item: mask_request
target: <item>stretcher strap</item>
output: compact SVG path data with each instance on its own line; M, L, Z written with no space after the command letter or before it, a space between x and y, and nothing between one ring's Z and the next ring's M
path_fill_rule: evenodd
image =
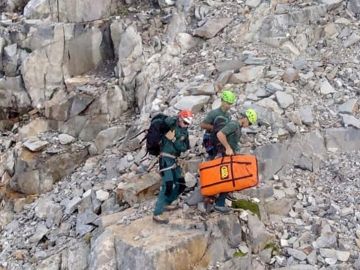
M211 184L205 185L201 187L202 189L205 188L216 185L220 185L226 182L234 182L238 180L241 180L246 178L251 177L254 175L252 174L244 176L241 177L235 178L229 180L225 180L220 182L213 183Z
M235 183L233 169L233 165L232 154L230 157L230 164L231 174L233 182L233 187L235 187Z
M228 164L235 163L237 164L250 165L253 163L251 162L245 162L235 161L232 161L228 162L222 162L219 164L209 166L205 167L199 169L200 171L206 169L212 168L214 167L218 167L219 165Z

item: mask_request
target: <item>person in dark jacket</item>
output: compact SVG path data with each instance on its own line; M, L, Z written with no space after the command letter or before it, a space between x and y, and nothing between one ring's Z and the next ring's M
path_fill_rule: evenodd
M177 117L169 117L164 120L170 129L162 139L160 149L161 149L159 161L160 172L162 179L161 187L155 207L153 215L153 220L159 223L168 223L169 221L164 212L165 210L169 211L177 208L177 205L171 205L185 189L185 180L183 176L181 168L177 164L177 159L183 151L184 152L190 148L188 130L188 128L192 121L193 115L191 111L187 110L182 110Z
M236 97L232 90L233 89L227 89L222 91L221 96L221 106L218 108L211 111L206 115L205 119L201 122L200 127L206 131L203 138L203 144L205 148L208 155L208 160L212 160L216 156L216 152L212 144L211 139L211 133L213 130L215 118L222 117L228 121L231 119L230 115L228 111L234 105L236 101Z

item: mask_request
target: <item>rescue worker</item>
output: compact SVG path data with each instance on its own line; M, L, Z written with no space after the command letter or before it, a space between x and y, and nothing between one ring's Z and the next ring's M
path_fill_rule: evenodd
M177 164L177 157L179 157L182 152L184 152L190 148L188 130L189 125L192 123L193 115L191 111L187 110L181 110L177 117L169 117L164 120L170 129L162 139L160 147L161 151L159 160L160 172L162 179L161 187L155 207L153 215L153 220L159 223L168 223L169 221L164 212L166 210L168 211L177 209L178 205L171 205L185 189L185 180L182 174L182 170Z
M250 108L245 111L245 113L241 113L239 119L230 121L219 131L216 135L219 141L223 147L218 150L217 156L232 155L239 153L240 149L238 142L239 143L241 135L241 127L247 127L257 122L257 114L255 110ZM223 213L227 213L231 211L231 209L225 206L225 200L228 194L226 193L220 193L215 200L215 204L214 209L219 212Z
M205 130L203 138L203 145L205 148L208 155L206 159L211 160L215 158L217 153L216 148L213 141L213 131L215 119L219 118L223 118L226 122L230 121L231 117L228 112L231 107L235 104L236 100L236 95L234 94L232 89L224 89L220 95L221 101L220 107L211 111L206 115L205 119L201 122L200 127ZM200 191L200 187L198 186L187 199L186 203L191 206L195 205L204 200L206 211L210 211L212 209L213 201L213 197L203 197Z
M235 101L236 101L236 97L232 90L233 89L225 89L221 94L221 105L220 107L209 112L205 118L200 125L201 128L206 130L203 140L203 144L209 156L208 155L208 160L211 160L215 158L216 152L214 152L214 148L212 147L210 139L211 137L211 133L213 129L214 121L216 118L220 116L225 118L230 121L231 118L229 113L228 112L232 105L234 105Z

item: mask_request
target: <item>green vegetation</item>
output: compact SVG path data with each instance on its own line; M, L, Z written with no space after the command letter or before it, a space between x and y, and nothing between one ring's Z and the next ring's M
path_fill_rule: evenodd
M244 253L239 250L235 252L233 256L236 257L243 257L247 255L247 253Z
M239 199L241 200L233 201L232 204L232 208L242 209L244 210L248 210L255 214L260 218L258 219L262 218L260 216L260 212L258 204L255 203L248 200Z
M265 249L271 249L271 252L272 256L277 255L280 253L280 249L278 245L277 244L273 242L270 242L266 244L264 248Z

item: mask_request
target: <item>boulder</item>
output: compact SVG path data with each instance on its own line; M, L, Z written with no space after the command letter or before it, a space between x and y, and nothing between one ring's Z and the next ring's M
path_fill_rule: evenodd
M215 37L219 31L220 31L228 25L232 20L231 18L216 18L214 19L210 19L202 26L194 30L194 35L197 36L208 39Z
M116 190L117 196L119 200L127 202L131 206L137 203L141 202L150 198L154 196L155 192L159 190L160 184L160 175L155 173L149 173L142 176L137 175L132 178L128 179L124 182L119 184Z
M116 255L116 266L122 269L146 269L150 270L173 269L191 269L200 262L202 261L207 247L207 240L202 232L194 230L187 230L172 228L168 226L160 226L152 221L151 217L147 217L134 221L130 225L116 226L111 227L114 234Z
M93 1L89 0L82 1L78 0L73 1L69 0L62 1L58 3L54 0L46 1L48 0L30 0L25 7L24 12L25 17L33 19L40 19L49 18L53 21L66 22L84 22L96 20L104 18L109 17L112 11L111 8L111 0L97 0Z

